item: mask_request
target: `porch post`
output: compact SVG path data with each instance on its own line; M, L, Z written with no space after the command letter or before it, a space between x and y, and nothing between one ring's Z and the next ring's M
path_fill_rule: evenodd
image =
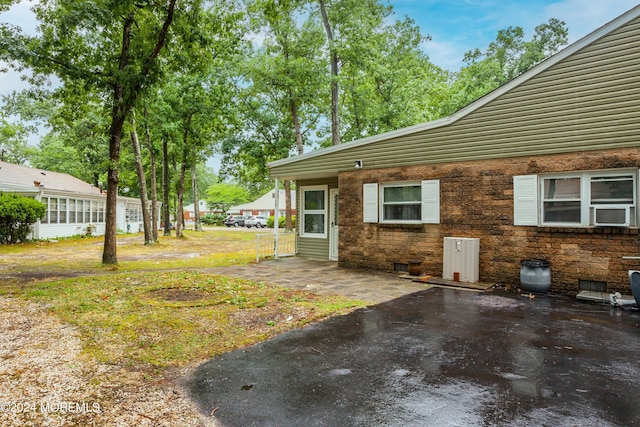
M278 242L279 220L279 213L280 215L279 206L279 178L275 177L275 195L274 200L275 198L274 221L274 259L278 260Z

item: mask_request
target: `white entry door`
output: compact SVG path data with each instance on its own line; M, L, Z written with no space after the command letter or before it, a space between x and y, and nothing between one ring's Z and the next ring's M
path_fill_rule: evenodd
M330 243L330 252L329 256L331 260L337 261L338 259L339 225L338 227L339 219L339 189L331 189L330 192Z

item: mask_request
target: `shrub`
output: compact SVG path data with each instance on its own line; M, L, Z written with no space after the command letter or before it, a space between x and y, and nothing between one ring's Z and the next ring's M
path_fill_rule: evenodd
M286 218L284 215L279 217L279 228L284 229L286 220ZM272 228L274 227L274 216L270 216L267 220L267 227ZM296 222L296 216L292 214L292 226L295 230Z
M11 244L20 242L24 242L31 231L31 226L45 215L46 205L34 199L10 193L11 194L0 194L0 244Z
M226 217L222 214L206 214L201 217L201 222L206 225L223 225L224 221Z

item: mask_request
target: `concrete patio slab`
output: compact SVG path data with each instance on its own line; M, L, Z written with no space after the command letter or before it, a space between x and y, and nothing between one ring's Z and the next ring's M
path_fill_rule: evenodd
M413 282L409 280L401 279L399 274L365 270L352 270L340 268L337 262L330 261L314 260L298 257L291 257L275 260L269 260L254 264L218 268L207 270L215 273L252 280L258 282L290 288L303 290L319 294L336 294L373 303L385 302L411 293L431 288L430 284Z

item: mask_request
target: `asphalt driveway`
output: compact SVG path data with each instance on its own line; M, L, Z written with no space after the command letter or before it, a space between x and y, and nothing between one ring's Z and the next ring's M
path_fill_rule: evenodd
M210 414L223 426L597 426L640 426L640 313L580 302L571 299L543 297L532 299L496 291L480 293L451 289L433 288L370 307L281 335L264 343L218 357L200 366L187 381L187 388L203 413Z

